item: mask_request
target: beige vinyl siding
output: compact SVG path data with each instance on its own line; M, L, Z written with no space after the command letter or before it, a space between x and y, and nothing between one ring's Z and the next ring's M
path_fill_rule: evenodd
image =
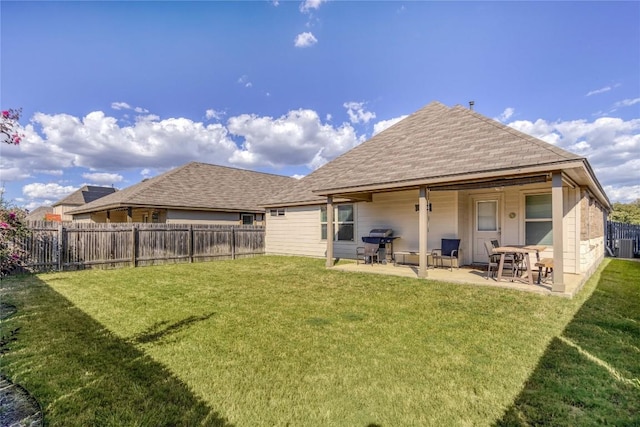
M418 250L418 214L415 210L415 206L418 202L418 190L374 194L372 202L354 203L355 226L353 242L334 242L334 257L355 259L356 247L363 245L361 237L369 234L370 230L376 228L392 228L395 236L401 236L394 243L394 250ZM267 216L266 239L266 252L272 254L285 254L324 257L326 252L326 241L320 239L320 205L315 206L293 207L286 208L286 216L275 217ZM429 248L440 248L440 238L457 237L458 224L456 219L457 201L456 192L434 192L429 196L434 210L430 214Z
M320 217L320 205L287 207L284 216L274 216L266 215L265 251L268 254L309 256L314 257L324 257L326 252L326 241L321 240ZM335 256L341 255L335 252Z
M415 205L419 203L419 194L417 190L397 192L373 194L373 203L358 203L357 241L361 243L361 236L366 236L373 228L392 228L395 236L401 236L394 241L394 250L405 251L418 249L419 242L418 221L418 213L415 209ZM441 238L458 238L457 205L458 205L456 192L430 192L429 201L432 206L432 210L429 214L428 248L439 248Z
M53 207L53 214L60 215L61 219L61 221L71 221L73 220L73 216L66 213L67 212L73 209L75 209L79 206L60 205L56 205L58 206Z

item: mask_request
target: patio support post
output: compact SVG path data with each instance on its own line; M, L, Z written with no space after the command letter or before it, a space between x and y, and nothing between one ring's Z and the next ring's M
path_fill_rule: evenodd
M427 269L427 264L428 260L427 256L427 241L428 225L427 208L428 190L426 186L420 186L419 193L419 262L418 277L425 278L428 276Z
M132 213L132 209L133 208L129 207L127 209L127 221L128 223L132 223L133 221Z
M327 219L327 236L326 263L326 267L333 267L333 254L334 232L334 219L333 196L327 196L327 205L326 209Z
M553 246L553 258L554 262L552 292L565 292L565 287L563 279L564 271L563 263L564 257L563 222L563 192L562 173L558 171L553 173L552 178L552 212Z

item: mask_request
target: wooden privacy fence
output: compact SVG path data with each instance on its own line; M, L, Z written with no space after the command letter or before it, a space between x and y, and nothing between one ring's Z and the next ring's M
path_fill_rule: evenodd
M126 224L114 224L50 223L36 222L30 224L31 236L22 241L29 254L25 269L32 272L73 270L87 268L116 268L128 266L143 266L170 263L206 261L220 259L233 259L264 254L264 226L244 226L130 223Z
M623 223L619 222L607 221L607 225L606 242L607 246L613 250L617 247L617 240L624 239L628 239L633 241L633 253L636 254L640 252L640 225L636 224Z

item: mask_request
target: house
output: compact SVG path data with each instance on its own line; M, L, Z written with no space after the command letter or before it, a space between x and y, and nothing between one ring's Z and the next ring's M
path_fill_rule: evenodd
M315 171L267 202L266 253L326 257L327 266L332 266L335 258L355 258L357 248L373 228L389 228L399 237L394 242L394 251L415 251L418 255L418 277L427 277L428 253L445 238L461 238L462 264L486 263L488 259L484 241L496 239L505 244L535 244L547 246L541 256L552 258L554 263L553 291L563 291L564 274L581 274L588 277L604 257L604 222L611 205L586 158L561 149L461 106L448 107L438 102L433 102Z
M33 210L28 213L25 218L25 221L29 222L38 221L43 221L47 220L47 216L53 214L53 207L49 206L40 206Z
M99 223L114 222L187 223L214 224L263 224L264 210L260 205L265 199L295 183L296 179L288 177L196 162L192 162L150 179L146 179L139 183L71 211L74 221Z
M112 187L93 186L85 185L68 196L58 201L52 205L53 209L53 214L58 221L72 221L72 216L68 212L76 208L92 202L103 197L116 192L117 190Z

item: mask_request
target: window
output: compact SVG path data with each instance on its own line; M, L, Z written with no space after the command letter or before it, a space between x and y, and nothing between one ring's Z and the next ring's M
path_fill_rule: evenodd
M241 217L242 225L253 225L254 223L255 216L252 214L242 214Z
M477 231L497 231L497 201L477 201Z
M355 230L354 229L354 205L350 204L345 204L343 205L339 205L334 208L334 225L335 235L334 240L341 241L354 241ZM321 216L320 223L321 221L321 240L327 240L327 215L326 206L322 206L320 210Z
M276 209L270 209L270 216L274 217L279 216L285 216L285 209L283 208L280 208Z
M529 195L525 196L525 244L530 245L553 245L552 220L552 198L551 194L542 194L540 195Z

